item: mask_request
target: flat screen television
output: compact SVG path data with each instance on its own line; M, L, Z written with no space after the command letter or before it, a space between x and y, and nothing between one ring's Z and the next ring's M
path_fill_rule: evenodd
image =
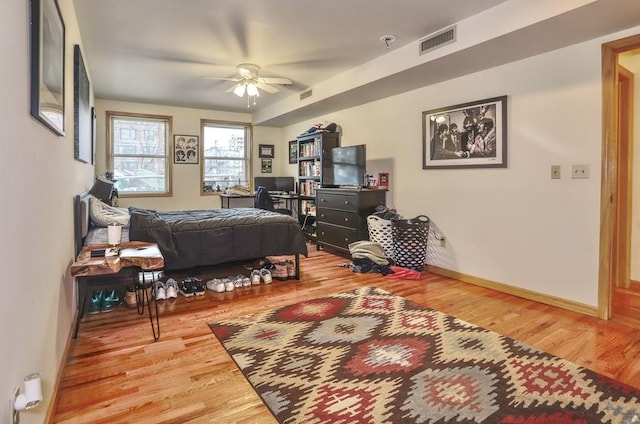
M323 168L322 175L324 187L340 187L344 186L351 187L361 187L365 185L366 162L366 144L332 148L325 159L323 156Z

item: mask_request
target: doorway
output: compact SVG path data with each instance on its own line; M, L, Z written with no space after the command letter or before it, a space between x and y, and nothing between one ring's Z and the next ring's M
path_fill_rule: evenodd
M603 145L601 203L600 256L598 316L603 319L611 319L613 304L614 294L629 289L631 285L630 271L631 267L631 243L633 160L633 73L620 64L621 55L633 51L640 50L640 34L604 44L602 48L603 67Z

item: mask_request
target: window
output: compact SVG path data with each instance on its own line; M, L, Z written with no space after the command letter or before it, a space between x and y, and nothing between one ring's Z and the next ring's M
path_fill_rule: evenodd
M202 183L202 193L219 192L230 186L240 185L248 188L251 177L250 172L250 152L251 128L250 124L236 123L226 123L202 120L203 146Z
M114 112L107 112L108 130L107 138L108 146L108 166L112 171L117 181L115 185L120 196L161 195L171 195L170 177L169 142L172 119L168 116L130 114Z

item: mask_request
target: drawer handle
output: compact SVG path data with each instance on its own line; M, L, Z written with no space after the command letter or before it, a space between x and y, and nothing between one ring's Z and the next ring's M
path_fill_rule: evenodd
M350 204L349 203L349 201L345 200L344 203L346 205Z
M321 214L320 217L323 218L326 216L323 214Z
M349 238L347 237L346 236L344 240L347 242L349 241Z
M349 221L349 218L344 218L344 221L347 222Z
M321 235L325 235L325 232L323 231L322 230Z
M324 198L320 198L320 202L325 202L326 200Z

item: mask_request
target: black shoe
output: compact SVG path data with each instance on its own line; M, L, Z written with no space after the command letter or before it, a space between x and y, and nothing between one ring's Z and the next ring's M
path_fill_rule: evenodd
M192 279L187 279L182 281L179 285L179 289L182 294L186 297L190 297L194 295L196 291L195 286L195 284L190 280Z

